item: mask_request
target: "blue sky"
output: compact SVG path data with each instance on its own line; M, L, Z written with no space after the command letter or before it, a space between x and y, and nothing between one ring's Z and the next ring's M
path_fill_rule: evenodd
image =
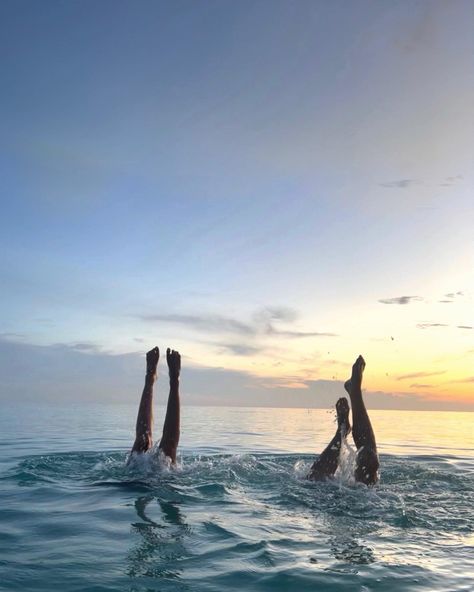
M0 8L2 96L1 100L0 175L2 179L0 333L5 344L52 348L61 363L58 346L76 349L79 356L141 353L154 345L179 347L191 368L222 369L266 388L290 404L316 381L342 381L357 353L366 354L368 389L418 399L420 407L472 404L473 249L474 63L474 5L470 2L146 2L3 2ZM444 380L407 383L398 377L413 374L439 376Z

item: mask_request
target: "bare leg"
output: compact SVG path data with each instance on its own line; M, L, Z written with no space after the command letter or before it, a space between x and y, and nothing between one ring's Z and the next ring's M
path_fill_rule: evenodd
M349 406L346 398L344 397L338 400L336 404L337 418L338 425L335 435L329 444L313 464L307 478L313 480L321 480L334 475L338 465L340 451L343 439L351 430L349 419Z
M163 453L171 459L174 464L176 461L176 453L179 441L180 433L180 408L179 385L179 379L181 364L181 360L179 352L167 348L167 361L169 370L170 386L166 415L163 428L163 434L159 446Z
M132 452L145 452L152 447L152 435L153 413L152 407L153 399L153 389L156 378L156 371L159 358L159 348L155 347L147 353L146 357L147 363L147 369L144 387L139 407L136 425L136 437L132 448Z
M375 438L371 423L363 400L361 388L363 373L365 366L365 362L362 356L359 356L353 365L351 378L344 385L346 390L350 396L352 409L353 427L353 438L358 451L357 460L357 465L355 475L356 480L369 485L375 484L378 479L378 474L379 462Z

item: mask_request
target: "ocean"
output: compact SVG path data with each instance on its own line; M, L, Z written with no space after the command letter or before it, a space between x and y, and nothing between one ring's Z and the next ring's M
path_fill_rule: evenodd
M308 482L304 477L314 459L332 437L335 428L334 414L331 410L297 409L189 407L184 403L178 468L165 467L157 454L149 454L142 462L125 466L133 439L137 405L92 405L79 401L68 405L3 404L0 419L0 590L89 592L128 591L316 591L473 591L474 583L474 414L458 412L370 411L381 459L381 482L372 489L351 481L352 450L345 446L342 470L333 480L322 483ZM164 408L155 409L156 439L160 436Z

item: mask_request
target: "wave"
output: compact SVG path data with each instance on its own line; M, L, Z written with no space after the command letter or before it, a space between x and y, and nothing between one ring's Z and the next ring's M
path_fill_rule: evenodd
M281 589L314 590L362 589L355 577L363 577L367 589L380 589L378 578L383 578L385 589L462 590L471 555L468 542L472 536L473 474L465 470L462 458L381 455L381 482L370 489L352 479L353 449L343 451L342 466L334 478L322 483L305 479L314 457L307 455L266 453L248 454L203 454L184 449L176 468L154 450L127 464L128 454L123 450L26 455L1 474L2 522L5 552L20 547L31 566L39 556L54 566L50 572L50 589L64 581L64 572L53 569L58 556L70 567L75 552L80 559L68 574L83 582L94 569L100 573L104 552L115 567L106 572L111 579L122 569L128 579L118 582L112 579L104 589L140 589L129 582L146 582L146 589L155 589L159 578L159 590L224 590L239 587L258 590ZM446 548L450 548L453 573L446 581Z
M398 526L448 527L463 530L469 528L472 503L473 475L458 468L451 458L416 456L399 457L381 455L381 482L371 489L354 482L351 469L353 462L350 451L333 479L318 483L305 480L314 457L289 454L223 454L219 455L185 454L179 458L177 466L173 467L156 451L143 455L127 465L127 454L121 451L99 452L73 452L26 457L2 476L2 480L10 480L23 487L53 486L61 489L99 487L127 489L138 493L145 491L184 503L199 502L239 503L264 504L268 508L305 508L335 516L381 521ZM451 511L445 510L450 503Z

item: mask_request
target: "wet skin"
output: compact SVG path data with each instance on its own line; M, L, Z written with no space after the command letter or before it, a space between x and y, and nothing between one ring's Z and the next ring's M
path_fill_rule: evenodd
M159 447L167 457L176 463L176 453L180 435L180 408L179 381L181 366L181 358L179 352L167 348L167 362L169 371L170 389L162 436ZM152 433L153 415L153 390L157 375L157 369L160 353L157 346L146 354L146 369L145 385L143 390L139 407L136 425L136 437L132 449L132 453L147 452L153 445Z
M347 381L344 386L351 399L353 426L352 433L357 450L357 461L355 473L355 480L371 486L377 482L379 463L374 433L362 396L361 386L365 364L363 357L359 355L352 368L351 378ZM351 427L349 421L349 406L346 398L340 398L336 404L337 420L338 425L335 436L313 464L308 475L308 479L321 480L333 476L338 466L340 451L343 439L351 432Z

